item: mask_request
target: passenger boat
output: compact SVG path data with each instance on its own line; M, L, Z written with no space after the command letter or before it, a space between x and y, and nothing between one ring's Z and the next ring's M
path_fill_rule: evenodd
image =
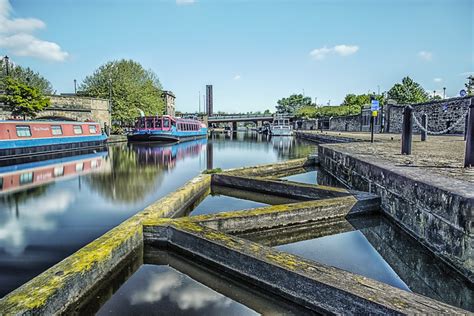
M293 131L290 122L289 118L282 115L276 115L274 118L273 124L271 125L270 132L272 136L289 136L293 135Z
M207 137L207 128L205 124L194 118L189 119L169 116L165 115L163 116L145 116L138 118L134 129L127 136L129 141L169 141L173 142L177 141L194 140L200 138Z
M37 155L43 155L67 151L98 147L104 146L107 139L106 135L102 133L99 123L91 122L59 121L0 121L0 160L14 159L25 157L29 157Z

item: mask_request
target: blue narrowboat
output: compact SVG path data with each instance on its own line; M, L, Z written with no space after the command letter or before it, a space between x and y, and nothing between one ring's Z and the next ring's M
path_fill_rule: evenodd
M150 142L155 141L166 141L171 142L191 140L207 137L207 128L205 124L195 118L189 119L169 116L168 114L163 116L146 116L138 118L134 129L127 136L129 141L133 142L138 141L146 141Z
M100 124L95 122L57 121L0 121L0 160L6 160L57 153L65 151L79 150L104 146L108 137L101 131Z

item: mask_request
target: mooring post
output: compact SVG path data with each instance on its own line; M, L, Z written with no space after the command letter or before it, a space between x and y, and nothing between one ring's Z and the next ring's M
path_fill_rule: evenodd
M426 141L427 137L427 114L422 114L422 122L421 122L423 129L421 131L421 141Z
M468 118L466 134L465 160L464 167L474 167L474 103L472 102L473 98L470 99L470 104L468 112Z
M401 153L406 155L410 155L411 153L412 131L412 114L413 108L410 106L406 106L404 109L403 115L402 138L402 148Z
M466 115L465 119L464 132L464 140L468 139L467 138L468 125L469 121L469 115L470 114ZM468 110L469 112L469 109Z

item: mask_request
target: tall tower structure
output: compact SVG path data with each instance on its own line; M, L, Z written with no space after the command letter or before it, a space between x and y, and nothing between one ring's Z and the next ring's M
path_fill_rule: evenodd
M206 85L206 112L208 116L212 116L213 112L213 86L211 85Z

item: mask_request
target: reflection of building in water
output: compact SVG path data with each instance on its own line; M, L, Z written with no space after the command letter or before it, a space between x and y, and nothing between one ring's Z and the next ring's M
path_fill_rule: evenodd
M53 182L59 180L71 178L93 172L97 172L105 167L104 158L108 152L95 153L41 161L9 166L0 167L0 194L21 191Z
M154 165L165 166L168 170L174 168L176 165L177 161L181 160L187 157L193 157L199 155L207 141L207 139L200 139L195 141L191 141L169 145L157 144L145 144L135 143L131 145L133 149L138 155L138 163L146 165Z
M206 147L206 167L208 170L212 170L213 168L213 145L212 143L208 143Z

